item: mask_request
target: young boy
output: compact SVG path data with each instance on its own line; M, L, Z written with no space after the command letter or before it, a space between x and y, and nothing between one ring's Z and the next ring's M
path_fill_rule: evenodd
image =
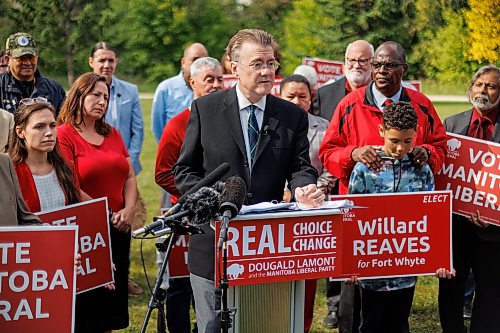
M407 192L430 191L434 189L434 178L430 167L426 164L420 167L414 166L409 156L411 152L417 129L417 115L411 104L404 102L396 102L385 108L383 115L383 124L378 126L380 134L384 139L384 145L378 153L383 161L381 169L377 174L359 161L354 168L350 178L348 190L350 194ZM409 332L408 318L411 310L416 281L416 277L398 277L367 280L352 279L351 282L358 282L361 288L361 310L362 316L360 332L365 333L385 332L398 333L404 333ZM444 277L444 271L440 268L440 276Z

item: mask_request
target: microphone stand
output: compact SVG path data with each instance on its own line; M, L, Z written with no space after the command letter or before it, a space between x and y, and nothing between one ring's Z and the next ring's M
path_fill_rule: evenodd
M166 292L160 287L163 281L163 277L166 270L167 264L173 247L177 241L180 235L190 235L203 233L204 232L197 227L185 224L178 220L173 220L168 222L172 232L167 247L164 251L166 254L156 279L152 295L148 305L148 308L140 332L145 333L149 320L154 309L158 310L157 332L162 333L166 332L164 313L163 311L164 307L164 301L166 297Z
M232 327L232 321L231 316L234 316L236 310L235 308L229 309L228 306L228 290L229 284L227 274L227 259L228 255L227 244L227 233L225 233L223 237L222 249L223 269L223 273L219 280L219 288L221 291L222 306L221 313L221 331L224 333L228 333L230 328ZM220 226L226 225L227 226L229 222L229 216L224 216ZM220 263L218 263L218 264L220 268Z

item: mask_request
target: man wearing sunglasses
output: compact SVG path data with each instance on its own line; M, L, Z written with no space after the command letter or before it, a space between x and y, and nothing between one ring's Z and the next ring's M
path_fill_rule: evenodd
M384 43L376 49L372 66L372 83L346 96L338 105L325 136L320 149L320 158L328 171L340 179L339 188L339 194L346 194L348 182L352 169L357 162L361 162L375 171L379 170L381 166L381 161L373 146L383 145L383 140L376 131L382 119L382 114L386 105L399 101L409 102L417 112L418 118L418 126L415 146L411 153L413 162L418 166L428 163L435 174L443 163L446 146L446 134L441 121L429 99L421 93L402 86L402 79L408 69L404 48L399 43L390 41Z
M65 97L65 92L61 85L55 81L42 75L37 68L39 53L34 38L27 33L19 32L8 37L6 44L6 55L9 71L0 75L0 107L14 114L19 105L19 101L25 98L31 98L42 97L47 99L56 108L56 115L59 111Z

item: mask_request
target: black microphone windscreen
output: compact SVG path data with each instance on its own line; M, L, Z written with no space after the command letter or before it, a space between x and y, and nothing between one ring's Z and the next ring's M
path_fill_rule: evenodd
M213 187L201 187L198 191L187 196L182 209L191 213L188 216L190 224L195 226L209 223L212 218L217 214L220 197L220 192L222 188L222 182L217 182Z
M221 193L221 199L220 212L224 212L226 210L231 210L231 218L233 218L237 215L243 204L245 200L247 194L247 190L246 185L244 181L241 177L237 176L232 176L227 179Z
M230 169L229 163L223 163L220 165L206 176L206 177L201 180L184 194L178 200L179 205L183 205L188 196L196 192L203 187L211 186L221 179Z

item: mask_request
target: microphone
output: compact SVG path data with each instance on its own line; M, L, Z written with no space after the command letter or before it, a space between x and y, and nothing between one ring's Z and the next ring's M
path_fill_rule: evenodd
M224 184L219 181L212 187L203 187L194 193L186 196L184 200L183 210L172 215L166 216L158 216L153 218L153 223L132 232L133 237L142 234L146 235L151 234L155 235L160 233L162 234L171 233L169 222L172 221L178 220L186 216L190 221L191 226L195 226L209 223L211 218L216 214L220 200L220 193ZM190 226L186 226L190 231L189 227Z
M183 206L183 209L190 212L189 217L189 224L193 226L198 226L206 224L216 215L218 211L221 193L224 182L218 182L212 187L203 187L195 193L187 197Z
M180 211L188 196L198 191L203 187L211 186L221 179L230 169L229 163L223 163L220 165L190 189L183 195L178 199L177 203L168 210L164 215L167 216L174 214Z
M232 176L227 179L221 194L221 203L219 210L222 214L221 228L217 247L217 251L220 251L224 243L227 239L227 232L230 220L236 216L244 203L247 192L246 184L242 178L238 176Z
M148 225L138 229L132 232L132 237L135 237L141 234L147 235L147 234L151 233L155 234L152 231L156 229L161 229L165 228L165 224L169 221L171 221L179 219L185 216L188 216L190 212L188 211L183 211L178 213L171 215L167 217L163 216L157 216L153 218L154 222ZM155 231L158 232L159 230Z
M122 96L119 92L116 96L119 98Z

